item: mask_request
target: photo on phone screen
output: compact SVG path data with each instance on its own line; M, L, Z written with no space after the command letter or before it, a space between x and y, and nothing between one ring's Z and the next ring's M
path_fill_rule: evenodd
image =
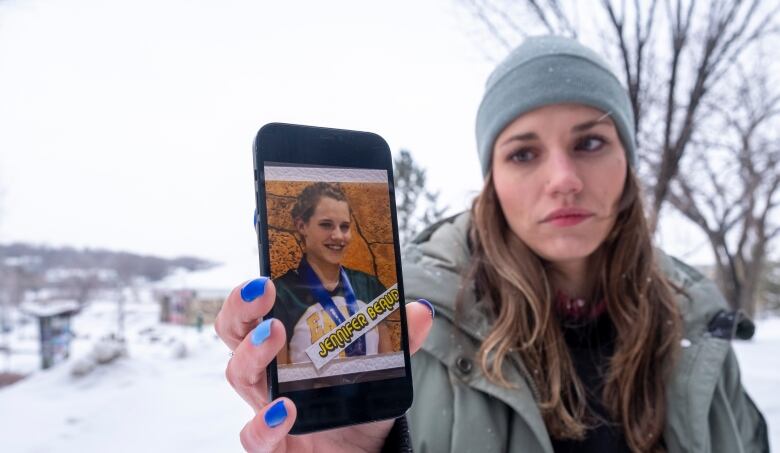
M320 166L301 166L292 164L265 162L263 167L270 269L277 293L273 315L286 326L287 344L277 356L278 389L281 393L405 377L405 367L399 307L402 302L399 296L387 170Z

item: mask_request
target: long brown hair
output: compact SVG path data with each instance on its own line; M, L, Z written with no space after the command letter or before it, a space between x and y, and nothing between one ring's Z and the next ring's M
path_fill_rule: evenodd
M604 242L592 257L596 300L607 300L607 312L615 329L615 350L608 363L601 400L613 421L620 424L629 446L635 451L663 451L662 436L666 417L665 381L673 367L681 336L681 316L673 296L673 288L655 264L650 231L646 221L637 177L629 170L614 225ZM499 204L489 171L483 190L473 203L470 236L474 256L467 277L474 279L477 292L486 297L495 320L478 353L481 368L488 378L502 386L513 387L502 374L502 365L512 351L517 351L527 371L549 433L556 438L581 439L594 420L587 406L584 387L577 374L553 307L553 291L549 277L549 265L529 249L510 229Z

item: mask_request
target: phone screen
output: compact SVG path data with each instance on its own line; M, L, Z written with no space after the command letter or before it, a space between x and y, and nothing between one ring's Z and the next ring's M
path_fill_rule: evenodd
M273 315L285 325L288 341L277 357L278 390L283 393L404 377L406 372L402 338L399 291L391 209L389 177L388 170L267 162L263 166L270 273L277 291Z

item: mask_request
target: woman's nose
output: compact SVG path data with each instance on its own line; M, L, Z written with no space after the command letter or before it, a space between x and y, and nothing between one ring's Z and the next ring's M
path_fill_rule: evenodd
M579 193L583 187L583 183L579 173L578 168L572 157L569 153L561 151L552 151L547 162L547 192L554 196L557 195L566 195Z

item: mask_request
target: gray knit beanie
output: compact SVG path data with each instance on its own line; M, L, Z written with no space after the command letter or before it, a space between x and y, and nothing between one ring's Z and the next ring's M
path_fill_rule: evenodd
M633 110L627 92L603 60L593 51L572 39L555 36L530 37L497 66L488 79L485 92L477 113L476 130L478 150L484 176L490 168L494 143L500 132L521 114L543 106L561 103L577 103L596 108L610 114L616 126L630 165L634 166L636 161L634 119Z

